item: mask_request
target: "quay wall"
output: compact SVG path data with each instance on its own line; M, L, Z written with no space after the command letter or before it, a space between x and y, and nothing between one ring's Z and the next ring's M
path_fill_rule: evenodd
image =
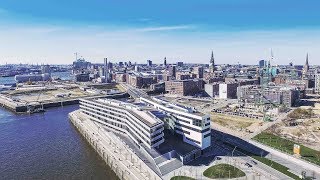
M117 94L110 95L96 96L82 97L71 99L66 99L47 101L41 101L41 105L39 102L33 102L28 104L31 105L35 108L39 108L43 107L44 109L48 108L65 106L70 105L79 104L79 99L82 98L86 99L87 98L110 98L115 99L120 98L124 98L130 96L126 93L121 93ZM14 101L11 99L7 97L0 95L0 106L12 111L16 113L27 113L28 110L27 103L25 103Z
M128 151L124 148L119 148L120 144L115 140L111 138L107 138L105 133L101 133L100 128L96 127L93 122L87 119L84 119L79 116L79 110L69 113L69 118L72 123L81 134L100 156L105 162L115 173L121 180L160 180L162 179L145 164L141 160L137 155L132 152ZM96 128L95 132L92 127Z

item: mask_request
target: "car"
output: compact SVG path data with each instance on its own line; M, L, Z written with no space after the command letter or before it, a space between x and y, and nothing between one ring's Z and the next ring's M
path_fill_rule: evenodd
M253 160L249 161L255 165L257 165L257 162Z
M245 166L250 167L248 168L252 167L252 165L248 163L245 163Z

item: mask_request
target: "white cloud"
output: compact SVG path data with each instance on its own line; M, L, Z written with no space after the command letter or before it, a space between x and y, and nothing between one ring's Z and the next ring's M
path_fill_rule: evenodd
M189 25L178 25L176 26L164 26L152 27L148 27L144 28L136 29L136 31L145 32L161 31L165 31L178 30L183 30L192 29L196 27Z
M93 62L102 62L104 57L109 57L111 61L130 60L133 62L146 62L146 59L151 59L156 63L161 63L166 55L169 62L173 63L179 60L196 63L209 63L211 50L214 51L217 63L241 63L256 64L259 59L266 59L270 57L270 48L273 48L275 59L278 64L288 64L291 60L295 64L304 64L306 51L310 53L310 64L317 64L317 57L320 57L319 49L320 45L319 31L303 30L263 31L227 32L197 32L175 33L161 33L164 31L176 30L177 29L182 31L194 26L169 26L141 28L140 30L133 28L79 27L74 28L61 26L27 26L0 26L0 65L6 62L15 63L47 63L52 64L71 63L74 59L74 52L78 52L82 56ZM155 32L153 33L140 33L142 32Z

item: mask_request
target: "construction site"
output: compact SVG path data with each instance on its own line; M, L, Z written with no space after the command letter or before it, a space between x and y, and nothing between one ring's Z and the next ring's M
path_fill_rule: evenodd
M315 104L315 107L306 107L298 108L293 111L289 114L287 118L280 122L267 129L267 132L277 135L295 142L299 143L316 150L320 151L320 104Z

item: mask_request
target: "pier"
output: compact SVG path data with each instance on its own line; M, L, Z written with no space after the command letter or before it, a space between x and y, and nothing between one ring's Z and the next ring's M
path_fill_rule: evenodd
M54 107L58 107L77 104L79 103L79 98L85 98L83 99L90 98L113 98L115 99L120 98L124 98L130 96L126 93L114 93L116 94L106 95L102 95L90 96L73 98L59 99L48 100L36 102L32 102L28 103L16 101L12 98L2 95L0 95L0 106L10 110L16 113L30 113L30 106L34 109L44 109Z
M158 175L149 167L131 150L119 139L112 136L111 132L105 130L85 116L79 109L69 114L69 119L77 129L88 142L96 151L106 163L116 174L121 180L159 180L162 178Z

